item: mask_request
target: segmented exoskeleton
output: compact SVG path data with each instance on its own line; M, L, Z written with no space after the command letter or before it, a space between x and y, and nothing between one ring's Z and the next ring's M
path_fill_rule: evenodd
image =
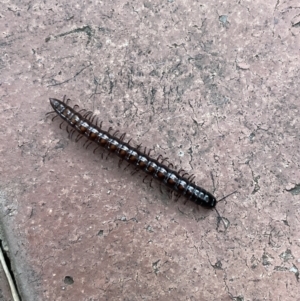
M75 140L78 141L84 136L88 139L85 143L87 146L93 142L100 146L115 154L120 158L120 163L124 160L130 164L135 166L137 170L141 170L159 181L176 193L183 196L196 204L209 209L214 209L218 201L213 195L204 189L198 186L193 182L194 176L187 173L183 170L175 171L171 163L164 163L168 160L160 155L157 159L151 158L150 151L142 150L140 145L134 147L128 142L124 141L125 133L118 137L116 135L118 131L113 134L110 133L112 129L106 131L101 128L102 123L98 124L97 117L90 111L82 110L76 111L77 106L70 107L64 97L63 101L54 98L50 98L50 103L54 110L71 128L71 131L67 128L70 138L76 131L78 134Z

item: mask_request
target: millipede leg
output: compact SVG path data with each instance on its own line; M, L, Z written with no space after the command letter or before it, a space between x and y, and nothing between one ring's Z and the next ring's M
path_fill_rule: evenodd
M88 148L92 143L92 141L91 141L87 144L86 149L88 149Z
M99 147L96 147L93 152L94 154L96 151ZM100 153L102 160L103 158L103 153L104 152Z
M131 165L129 164L123 169L125 170Z
M61 127L62 125L65 121L64 121L60 124L59 128L60 127L61 130L63 128Z
M88 111L86 114L86 119L89 120L90 120L91 117L92 119L93 113L92 111Z
M56 111L50 111L52 112L47 112L45 115L47 116L53 113L56 113ZM57 116L56 114L55 118Z
M178 172L179 175L183 177L184 175L188 175L188 174L184 169L180 168ZM183 171L183 175L180 175L180 173L182 173Z
M174 201L175 202L177 202L179 199L181 195L177 193L176 195L175 193L175 197L176 197Z
M119 139L122 141L124 140L126 133L123 133L120 137Z
M168 168L174 168L174 165L171 163L169 163L168 166Z
M52 123L57 116L58 118L58 115L56 115L51 119L52 121Z
M92 124L94 122L94 118L96 118L96 115L92 115L90 120Z
M118 166L120 169L122 162L125 160L123 159L119 159Z
M75 142L78 142L83 136L80 134L78 134L75 140Z
M73 134L76 132L73 128L70 133L70 137L69 135L70 139L72 139Z
M116 130L113 135L114 136L116 136L117 133L119 133L119 130Z
M98 126L98 117L96 117L95 124L96 129Z
M145 183L145 179L149 176L147 174L143 179L143 183Z
M154 178L151 178L149 186L152 188L152 184L151 186L153 179Z
M90 141L88 140L86 140L83 145L84 148L86 144L86 143Z
M164 158L161 154L157 157L157 161L159 161L161 158L161 162L159 163L164 164L162 163L166 161L170 158L166 157Z
M149 157L152 150L153 152L153 149L149 149L148 151L148 155Z
M157 160L158 162L161 157L163 160L163 157L160 153L158 157L157 156Z
M161 160L161 164L164 164L162 163L166 161L170 158L167 157L165 158L163 158L162 162Z
M83 144L83 146L81 147L84 147L89 141L90 143L91 145L92 141L91 143L90 140L87 139Z
M135 168L131 173L131 175L133 175L137 173L138 171L139 173L139 169L137 168Z
M87 111L84 115L83 113L83 117L88 120L91 120L89 119L93 116L93 112L89 111Z
M91 118L93 118L93 116L94 116L92 112L89 111L86 115L85 117L87 121L88 119L90 122Z
M98 148L100 148L100 146L98 146L94 149L93 153L95 153Z
M192 182L193 182L193 181L195 178L194 174L191 174L188 178L189 181Z
M163 195L162 187L162 183L160 181L159 189L160 187L160 191Z

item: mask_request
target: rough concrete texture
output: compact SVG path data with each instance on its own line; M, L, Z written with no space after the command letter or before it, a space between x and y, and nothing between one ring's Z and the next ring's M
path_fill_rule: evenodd
M1 44L1 64L0 85L1 113L0 160L1 218L18 287L23 300L283 300L300 300L299 278L300 260L300 209L299 100L300 12L299 1L156 1L69 2L65 1L3 1L0 10ZM73 99L72 104L97 112L105 128L112 127L128 133L128 137L168 157L173 164L195 174L196 183L220 197L237 190L236 194L218 204L217 208L228 228L226 232L216 212L197 208L191 203L184 204L184 198L174 203L165 190L161 194L158 183L151 184L140 174L131 175L132 169L118 169L118 158L93 153L93 147L86 149L68 138L64 125L59 129L60 120L45 117L45 113L51 111L48 97L62 98L64 94Z

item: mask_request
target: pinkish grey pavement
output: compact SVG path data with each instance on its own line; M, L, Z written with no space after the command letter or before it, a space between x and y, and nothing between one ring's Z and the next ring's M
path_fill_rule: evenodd
M21 301L62 300L100 301L105 300L233 300L240 301L257 300L300 301L300 154L300 117L300 9L298 0L284 1L146 1L75 2L67 1L2 1L0 12L0 102L1 125L0 146L0 202L1 240ZM118 168L118 159L112 155L103 159L99 153L93 154L93 147L86 149L69 138L64 125L44 115L50 111L49 97L62 98L65 94L81 107L94 111L103 122L103 128L112 127L128 134L129 138L167 157L177 168L181 167L194 174L196 183L213 193L218 198L237 190L235 194L218 204L217 208L227 227L226 231L216 212L203 209L181 199L176 203L153 181L152 188L142 174L131 175L132 169ZM0 268L0 300L13 300Z

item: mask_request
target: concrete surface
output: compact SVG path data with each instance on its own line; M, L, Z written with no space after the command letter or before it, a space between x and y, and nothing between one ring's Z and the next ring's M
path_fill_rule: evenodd
M299 100L300 10L298 1L170 1L113 1L107 2L3 1L0 10L1 39L0 44L0 87L1 115L0 156L1 221L9 250L13 273L23 300L266 300L300 300L299 278L300 258L300 212ZM68 138L66 131L59 129L60 122L44 116L50 109L48 97L62 98L65 94L81 107L95 111L103 122L103 128L112 127L128 133L128 137L170 158L171 162L196 175L195 182L213 193L219 198L237 189L237 193L219 204L217 208L228 226L227 232L215 212L197 208L181 199L176 203L169 199L165 190L162 195L157 184L143 183L143 174L131 175L132 169L118 169L118 160L113 155L106 159Z

